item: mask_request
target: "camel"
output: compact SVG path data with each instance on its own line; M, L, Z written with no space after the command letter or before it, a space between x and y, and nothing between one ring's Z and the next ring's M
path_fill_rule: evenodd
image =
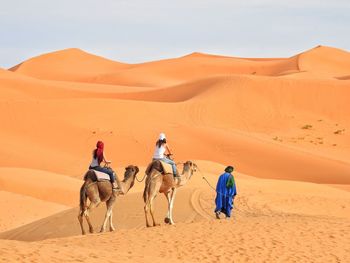
M120 188L120 192L113 192L112 188L112 184L108 181L97 181L97 179L94 171L90 170L85 174L84 178L84 182L80 190L80 209L79 213L78 218L81 228L82 234L85 235L86 234L84 229L83 222L83 217L85 217L87 222L89 226L89 232L92 233L94 232L89 216L93 208L97 207L101 202L105 202L107 210L105 216L100 232L105 232L108 218L110 231L115 231L112 220L113 214L113 206L116 200L116 196L120 194L125 194L133 187L137 172L138 173L140 169L136 166L130 165L125 168L124 178L121 182L117 175L116 178L117 183ZM91 200L89 206L87 204L87 199Z
M165 223L173 225L174 223L172 210L177 188L178 188L186 184L197 169L197 165L190 161L184 162L182 174L178 177L174 177L172 173L164 173L163 168L160 161L153 161L146 170L146 174L147 176L143 196L145 204L144 209L146 221L146 226L151 228L151 224L148 220L148 213L150 212L153 222L153 226L160 226L156 222L154 216L154 200L158 192L162 193L166 196L168 203L168 210L167 215L164 219Z

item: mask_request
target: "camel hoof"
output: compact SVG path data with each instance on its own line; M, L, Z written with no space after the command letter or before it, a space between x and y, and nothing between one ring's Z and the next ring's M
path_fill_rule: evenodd
M110 228L110 232L114 232L115 230L115 228Z
M146 225L147 228L148 226L148 228L153 226L149 225Z
M170 218L166 217L165 219L164 217L164 222L167 224L171 223L170 222Z
M88 231L92 234L95 232L93 231L95 230L91 229Z

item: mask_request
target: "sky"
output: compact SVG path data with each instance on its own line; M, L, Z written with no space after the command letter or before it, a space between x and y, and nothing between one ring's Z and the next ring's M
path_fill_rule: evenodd
M0 0L0 67L9 68L31 57L62 49L74 47L96 55L123 62L134 63L181 56L194 52L199 52L244 57L289 57L319 45L332 46L350 51L350 0L344 0L195 0L52 0Z

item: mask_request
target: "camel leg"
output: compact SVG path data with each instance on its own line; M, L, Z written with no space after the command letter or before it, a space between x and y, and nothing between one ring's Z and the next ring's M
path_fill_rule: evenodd
M106 208L107 208L103 224L102 225L100 232L105 232L108 219L110 219L110 218L112 214L113 205L115 200L115 199L110 198L112 199L109 199L106 203Z
M167 216L165 217L164 221L167 225L168 224L170 223L170 204L172 191L170 191L163 194L166 196L166 197L168 204Z
M148 194L149 189L147 189L147 186L149 186L149 182L145 187L144 194L144 199L145 203L144 206L144 210L146 222L146 227L151 227L149 220L148 221L148 216L150 205L149 192Z
M82 233L82 235L85 235L86 233L84 227L83 221L85 212L87 208L86 205L87 199L86 192L87 186L85 181L84 183L80 190L80 205L79 203L80 208L78 216L78 221L79 221Z
M153 196L150 201L150 212L153 222L153 226L158 226L161 224L156 223L154 215L154 200L155 196Z
M82 210L80 210L78 216L78 218L80 225L82 233L82 235L85 235L86 234L83 224L83 219L84 211Z
M158 193L161 185L161 182L156 182L157 179L161 174L157 172L151 172L150 177L151 178L147 178L144 195L145 201L145 207L144 207L146 222L146 226L150 228L151 225L148 219L148 213L150 213L153 221L153 226L157 226L160 225L156 223L154 215L154 200Z
M150 202L147 198L144 208L146 222L146 226L149 227L151 227L151 225L148 219L148 215L150 208Z
M170 224L172 225L174 224L173 217L173 206L175 198L176 192L177 189L175 188L173 188L171 194L170 206L169 210Z
M111 232L115 231L115 228L113 224L113 209L111 209L111 213L109 219L110 226L109 227Z
M156 190L152 188L154 187L153 184L155 184L151 181L157 176L157 173L154 173L153 170L149 176L151 177L147 177L145 186L144 195L145 204L144 206L144 210L146 222L146 226L149 227L153 226L150 224L149 217L150 209L151 211L152 201L153 199L156 194ZM153 219L153 215L151 213L151 215ZM153 220L153 224L154 226L154 222Z
M89 215L93 208L97 207L99 205L100 201L101 200L94 200L94 202L91 202L87 210L84 211L84 215L88 223L89 227L89 231L90 233L94 233L94 230L92 225L90 219Z

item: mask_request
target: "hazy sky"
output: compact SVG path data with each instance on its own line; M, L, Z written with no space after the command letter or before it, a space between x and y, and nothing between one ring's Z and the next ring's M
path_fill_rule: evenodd
M0 67L10 67L33 56L52 51L72 47L77 47L89 52L115 60L133 63L179 56L196 51L234 56L255 57L287 57L320 44L350 50L350 0L292 0L288 1L278 0L56 0L0 0Z

